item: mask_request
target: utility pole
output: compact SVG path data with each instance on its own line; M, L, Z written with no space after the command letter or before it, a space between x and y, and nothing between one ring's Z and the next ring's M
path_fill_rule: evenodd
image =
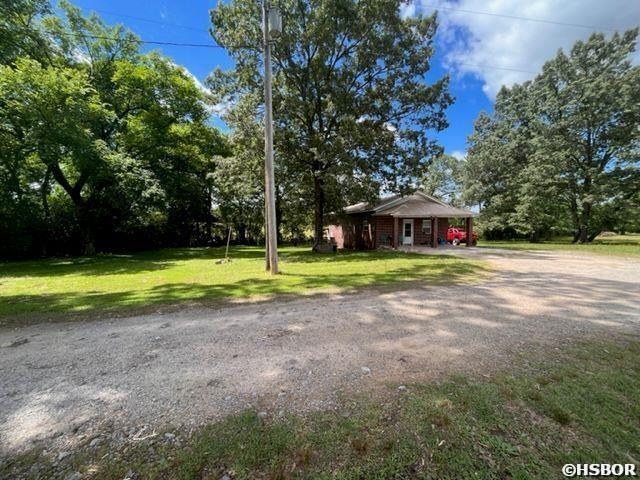
M264 59L264 85L265 107L265 192L266 236L266 268L272 275L278 273L277 235L275 204L275 185L273 159L273 134L271 68L271 39L277 37L281 30L281 18L277 9L271 9L269 0L263 0L263 37Z
M264 217L265 241L265 271L269 272L270 270L269 238L268 215L268 203L266 195L266 181L265 183L265 194Z

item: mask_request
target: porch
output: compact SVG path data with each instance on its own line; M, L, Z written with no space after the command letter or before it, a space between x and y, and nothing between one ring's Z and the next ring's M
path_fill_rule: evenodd
M426 217L408 218L400 216L374 216L369 227L369 231L363 231L364 235L369 236L373 248L384 246L395 248L418 246L436 248L447 244L447 232L451 224L451 219L447 217ZM464 228L467 233L467 246L471 246L473 237L473 217L466 217L464 221Z

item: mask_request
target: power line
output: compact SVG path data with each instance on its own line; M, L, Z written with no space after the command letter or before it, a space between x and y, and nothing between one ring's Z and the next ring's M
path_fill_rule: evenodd
M502 70L532 74L537 74L540 72L537 72L521 69L509 67L503 67L487 65L474 64L464 63L457 63L457 65L479 68Z
M533 22L595 30L616 31L600 26L595 26L563 22L551 20L495 13L441 6L430 4L421 4L424 6L431 7L437 10L441 10L471 14L513 19ZM200 32L209 33L208 30L191 26L167 22L141 17L104 10L96 9L91 9L95 12L117 17L126 18L158 25L169 26ZM187 43L139 40L138 42L143 44L205 48L227 48L219 45ZM501 67L484 65L460 64L465 66L503 70L534 74L538 72L508 67ZM112 39L107 37L84 35L89 38ZM235 48L250 48L245 46L239 46ZM114 38L111 40L118 40Z
M121 41L132 43L149 44L153 45L170 46L190 47L201 48L220 48L224 49L229 47L213 44L205 44L187 43L160 41L154 41L138 39L130 39L119 37L112 37L86 34L64 33L58 33L61 35L102 40ZM465 63L456 63L459 65L477 68L501 70L532 74L537 74L538 72L515 68ZM253 48L250 46L243 45L232 47L235 48Z
M612 32L616 30L602 26L581 24L557 21L555 20L544 19L497 13L449 7L423 3L422 5L433 8L437 10L442 10L463 13L496 17L556 25L563 26L568 26L578 28L583 28L593 30L602 30ZM209 33L207 29L157 20L99 9L92 9L92 11L106 15L130 19L153 24L169 26L194 31Z
M488 16L520 20L541 23L563 26L565 26L595 30L600 30L612 32L616 30L599 26L572 23L543 19L504 14L492 13L488 12L464 9L427 4L421 4L424 6L433 8L437 10L441 10L471 14Z
M222 45L212 44L190 43L146 40L140 39L130 39L119 37L111 37L87 34L65 33L60 34L73 37L81 37L101 40L122 41L127 42L153 45L201 48L228 48ZM95 11L103 14L133 19L150 23L162 25L173 26L201 32L207 32L206 30L193 27L154 20L146 18L106 11L93 9ZM538 72L515 68L465 63L457 63L459 65L476 68L511 71L515 72L531 74L537 74ZM513 18L559 24L566 25L573 25L558 22L530 19L523 17L515 17L504 15L450 8L446 7L445 9L459 11L466 13L475 13L509 18ZM250 48L252 47L240 45L234 48ZM435 8L445 8L443 7L434 7Z
M154 24L174 27L194 31L200 32L209 33L208 30L201 28L186 25L178 24L167 22L141 17L98 9L91 9L91 10L101 14L106 15L117 17L126 18L138 21Z
M214 44L184 43L178 42L156 41L137 39L131 39L120 37L112 37L88 34L70 33L62 33L61 31L60 35L72 37L87 38L101 40L121 41L130 43L134 43L169 46L193 47L200 48L229 48L225 46ZM248 46L236 46L235 48L252 48Z

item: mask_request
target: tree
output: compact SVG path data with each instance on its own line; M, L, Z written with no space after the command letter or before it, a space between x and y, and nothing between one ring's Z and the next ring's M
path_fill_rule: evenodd
M511 223L513 213L517 204L517 191L514 172L518 171L518 157L514 155L510 136L512 132L509 123L500 117L500 99L507 95L507 91L503 89L499 94L495 106L495 113L492 117L482 112L475 122L473 132L469 139L468 153L463 172L463 198L467 204L476 204L480 206L480 223L486 236L491 237L494 233L501 236L508 230L516 231Z
M442 151L428 133L447 127L445 110L452 101L446 77L429 84L425 80L433 53L433 39L436 29L436 17L403 19L399 15L400 0L374 0L364 3L353 0L285 0L281 5L285 18L284 33L273 46L274 68L274 104L276 161L287 173L288 179L310 199L314 206L314 232L316 242L321 242L325 211L339 209L347 201L376 196L381 187L393 191L403 191L412 187L429 160ZM227 100L234 106L244 95L259 95L262 88L260 69L261 61L260 4L249 0L237 0L220 4L212 11L212 34L216 41L227 48L235 63L234 71L215 71L208 81L220 100Z
M630 58L636 47L638 28L620 35L616 33L608 40L601 34L593 34L587 42L577 42L567 56L561 50L554 59L546 64L536 83L540 102L539 113L549 128L544 131L548 141L540 143L541 150L561 161L562 187L568 198L577 240L584 244L599 233L599 226L592 223L593 211L625 187L615 180L621 172L636 168L639 160L640 132L640 67L631 66Z
M482 204L481 220L486 232L500 235L510 231L527 237L535 243L540 237L558 226L559 211L558 192L555 179L559 173L554 162L550 162L548 157L539 154L538 142L544 137L540 133L545 126L536 118L533 85L529 82L509 88L503 87L497 95L492 118L482 114L476 123L473 134L469 139L470 145L465 177L465 197L469 202Z
M40 199L44 197L43 192L47 191L48 177L39 162L35 161L19 138L15 138L0 127L0 255L22 255L33 250L37 251L43 248L42 238L46 235L45 214L40 206ZM49 12L49 4L44 0L7 0L0 3L0 65L11 65L18 57L26 55L45 59L49 53L49 43L38 27L40 16Z
M108 119L109 113L102 105L96 92L89 83L87 75L82 72L68 69L43 68L36 60L18 59L15 68L0 66L0 101L3 117L12 118L12 123L8 127L14 135L32 148L31 152L39 158L55 181L64 189L74 203L77 219L82 233L85 254L95 253L86 198L81 194L91 177L98 174L103 167L108 150L103 142L92 135L92 127Z
M11 62L1 67L0 90L0 162L0 174L14 180L6 195L10 202L29 190L39 190L46 224L49 200L63 193L72 202L81 237L82 253L94 253L96 236L108 247L140 237L147 239L141 232L151 228L159 243L190 244L204 230L211 236L212 184L215 155L229 155L226 140L208 122L207 99L189 74L157 53L140 54L138 38L121 26L107 27L97 16L83 17L78 9L61 1L64 17L48 15L29 23L38 33L37 38L47 38L51 49L48 55L30 59L28 49L13 49ZM22 21L25 14L11 17Z
M51 45L38 24L41 17L51 13L51 8L48 0L4 0L0 5L0 65L11 65L19 56L27 56L38 59L51 59Z
M220 157L216 159L215 180L215 197L219 205L217 210L224 223L235 227L237 240L241 243L258 240L263 234L264 221L263 216L265 206L264 195L264 153L263 138L260 125L256 120L256 111L259 99L246 94L226 117L227 123L231 128L230 140L232 147L233 155L226 158Z
M497 96L493 115L480 114L470 138L469 155L465 170L465 197L483 205L482 220L489 229L511 228L535 241L545 232L574 228L575 239L583 243L592 240L607 223L605 212L613 212L612 205L628 205L638 187L638 171L640 132L637 128L640 118L640 68L631 66L629 59L634 50L638 31L632 30L622 35L614 34L609 41L601 34L593 34L587 42L577 42L569 55L559 52L555 58L544 65L542 73L531 82L502 89Z
M435 158L427 167L422 180L422 187L425 193L433 196L453 205L459 206L462 205L461 194L462 196L462 178L463 160L450 155L444 154Z

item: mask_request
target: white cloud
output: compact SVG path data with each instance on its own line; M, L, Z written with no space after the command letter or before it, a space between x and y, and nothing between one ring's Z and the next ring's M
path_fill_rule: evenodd
M205 107L209 114L221 117L227 113L232 106L232 102L229 100L224 100L221 102L216 104L212 104L208 102L205 102ZM174 65L181 69L185 75L192 79L199 91L202 92L205 98L210 98L212 94L211 90L205 85L191 72L185 67L174 63Z
M450 153L450 155L459 160L461 160L465 159L467 155L466 151L454 150L454 151Z
M400 15L402 19L404 19L415 15L416 13L416 4L410 1L406 3L402 3L400 7Z
M217 116L222 117L228 113L233 106L233 101L227 99L215 104L206 106L209 113Z
M461 75L473 74L484 82L483 91L492 99L503 84L508 86L533 78L540 70L544 62L553 57L559 48L568 51L576 40L587 38L594 31L603 31L610 35L613 30L623 31L637 26L640 21L640 0L531 0L523 3L510 0L460 0L456 2L449 0L417 0L417 11L428 14L439 6L441 48L445 53L445 65ZM595 29L518 19L512 17L524 17L555 22L599 27ZM634 57L634 63L640 63L640 53ZM492 15L484 15L477 12L484 12Z
M166 6L162 6L164 7L161 7L160 12L159 14L162 20L164 20L167 18L168 14Z
M87 53L78 48L74 48L71 54L73 59L80 63L91 64L91 59Z
M211 90L207 87L191 72L185 67L181 65L175 65L182 70L185 75L192 79L196 86L203 94L207 96L211 95Z

